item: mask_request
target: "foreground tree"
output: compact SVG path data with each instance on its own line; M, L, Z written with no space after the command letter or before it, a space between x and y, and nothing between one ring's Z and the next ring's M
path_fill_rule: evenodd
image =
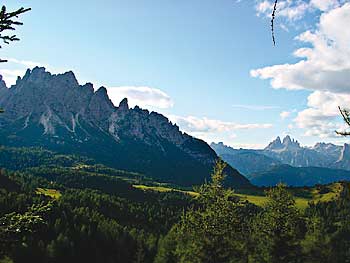
M19 39L16 35L12 34L6 34L10 31L14 31L16 26L20 25L24 24L16 19L22 14L32 9L28 8L25 8L21 7L21 8L15 11L11 12L7 12L6 6L2 6L0 13L0 39L3 43L8 44L14 41L18 41ZM7 60L0 59L0 62L7 62ZM1 44L0 48L2 48Z
M232 190L224 189L223 184L225 177L223 173L225 165L221 160L217 161L212 177L212 183L201 186L199 190L198 204L199 208L192 208L183 215L180 223L175 226L164 240L163 246L160 250L163 254L158 256L158 262L217 262L246 262L247 257L246 252L246 246L248 222L246 219L249 208L234 195ZM175 244L170 240L176 240ZM175 251L169 253L171 250Z
M0 260L2 256L7 256L15 246L19 243L23 243L28 236L30 236L41 228L46 225L44 217L50 210L52 205L53 204L49 203L47 204L33 205L28 211L23 214L15 213L17 212L10 213L0 217Z
M269 199L264 209L256 218L252 226L252 237L254 244L254 252L251 259L251 262L270 262L274 263L283 262L302 262L300 242L303 234L301 217L291 194L287 190L285 185L280 184L266 193Z

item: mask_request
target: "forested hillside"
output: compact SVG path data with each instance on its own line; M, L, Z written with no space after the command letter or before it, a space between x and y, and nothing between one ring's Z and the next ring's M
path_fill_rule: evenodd
M290 191L281 185L267 190L264 201L255 205L230 189L223 188L224 164L220 161L213 172L212 181L194 189L196 194L182 190L158 191L156 186L152 192L144 188L134 187L134 182L157 186L157 182L136 174L122 173L110 168L93 164L83 164L84 160L70 156L57 156L53 153L35 149L41 153L43 166L33 166L24 162L24 168L16 171L2 170L0 176L0 222L1 256L5 262L107 262L301 262L338 262L343 262L349 255L350 235L349 222L350 207L349 184L339 184L339 190L329 198L322 198L302 208L297 206ZM290 189L299 196L306 196L312 190L302 189ZM320 195L327 195L331 188L323 187L318 190ZM50 159L65 160L61 165L53 165ZM20 149L23 153L21 160L28 154L29 149ZM261 189L245 191L261 193ZM6 151L16 151L12 148Z

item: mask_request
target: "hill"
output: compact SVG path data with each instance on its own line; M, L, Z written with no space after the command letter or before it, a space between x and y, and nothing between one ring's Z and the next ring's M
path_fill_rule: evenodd
M294 167L287 165L282 165L271 168L273 169L266 171L252 174L248 177L254 185L261 186L274 186L279 183L283 183L292 186L313 186L319 184L328 184L333 182L342 181L350 181L350 171L332 169L315 167Z

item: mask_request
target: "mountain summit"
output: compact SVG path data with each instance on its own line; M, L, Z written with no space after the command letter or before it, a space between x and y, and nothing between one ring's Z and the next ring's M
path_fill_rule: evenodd
M279 151L289 149L296 149L300 148L300 145L298 141L293 139L288 135L281 141L281 140L279 136L266 147L265 150L270 151Z
M92 84L79 85L72 71L55 75L48 72L43 67L37 67L32 70L27 70L23 78L19 77L15 85L8 89L0 80L0 107L6 110L0 117L0 143L7 145L20 146L40 146L60 152L84 155L91 157L102 163L116 168L143 173L160 181L170 182L185 185L199 184L209 177L217 155L204 141L194 138L180 131L178 126L172 123L163 115L136 107L130 110L127 99L122 100L117 108L108 97L106 88L102 87L95 91ZM238 186L249 185L249 181L228 165L227 172L229 185Z

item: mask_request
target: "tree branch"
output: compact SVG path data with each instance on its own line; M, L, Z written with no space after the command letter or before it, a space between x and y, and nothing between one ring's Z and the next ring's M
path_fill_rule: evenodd
M273 45L276 46L275 36L274 27L274 22L276 14L278 0L275 0L272 14L271 21L271 30Z
M339 105L338 108L343 118L343 119L348 126L350 127L350 111L346 109L342 109ZM350 136L350 132L344 132L336 131L335 130L336 134L344 136Z
M25 8L21 7L21 8L15 11L11 12L7 12L6 10L6 6L3 5L0 12L0 42L2 39L2 42L6 44L10 44L10 42L17 41L20 39L15 35L4 35L3 32L8 31L13 31L15 30L15 26L22 25L23 25L23 23L15 19L19 17L19 15L20 15L32 9L30 8ZM7 62L7 60L0 59L0 63ZM1 44L0 48L2 48Z

